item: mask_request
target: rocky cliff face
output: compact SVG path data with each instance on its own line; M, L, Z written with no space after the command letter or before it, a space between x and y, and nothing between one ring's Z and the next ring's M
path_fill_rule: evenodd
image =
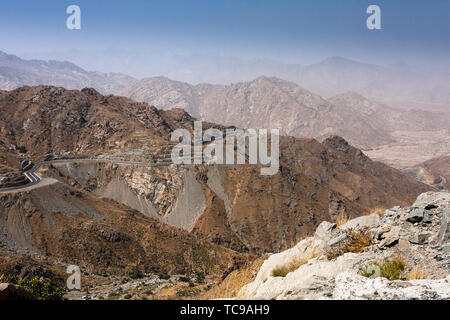
M340 137L332 137L321 143L315 140L280 137L280 171L272 176L260 176L260 166L246 165L233 166L207 165L149 167L129 166L111 163L74 163L56 164L46 174L64 185L77 186L90 193L119 202L163 223L180 228L197 236L242 252L277 252L285 249L312 232L322 220L335 220L341 216L357 217L376 208L408 203L428 188L395 170L371 160ZM182 110L161 111L144 103L138 103L122 97L104 96L91 89L73 91L52 87L25 87L13 91L0 93L0 134L4 143L4 156L17 160L27 158L37 163L47 156L56 157L85 157L145 162L170 151L170 132L181 127L192 130L194 120ZM205 122L205 129L214 125Z
M450 299L450 194L443 192L429 192L420 195L412 206L402 208L398 206L385 211L381 218L377 215L364 216L351 220L340 226L327 222L322 222L317 229L314 236L304 239L291 249L270 256L262 265L254 280L242 288L237 297L255 299Z
M55 266L78 265L85 273L101 275L127 275L133 272L146 273L159 273L194 274L198 272L219 276L230 266L232 257L238 253L199 239L183 230L165 225L143 215L137 211L113 201L95 195L77 187L57 183L27 192L0 195L0 229L1 255L10 256L5 261L23 255L34 258L38 262ZM14 264L8 266L0 265L1 273L13 272Z
M313 140L282 140L281 171L272 177L260 176L258 167L246 165L232 168L219 165L201 165L180 167L173 165L164 167L140 168L108 164L71 164L55 165L56 169L67 179L74 179L76 183L95 194L115 200L139 211L145 215L167 224L178 227L214 242L239 251L268 252L283 250L299 239L311 233L321 220L334 220L343 215L354 217L381 206L389 206L399 202L406 203L426 187L379 163L374 163L358 150L350 146L341 137L327 139L323 145ZM295 162L296 155L300 155L301 162ZM372 197L372 193L377 193L377 198Z

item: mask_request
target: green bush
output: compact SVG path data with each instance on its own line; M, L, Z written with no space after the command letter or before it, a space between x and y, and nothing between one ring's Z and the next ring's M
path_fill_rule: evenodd
M39 300L62 300L63 298L64 292L60 289L54 285L48 280L41 280L37 277L35 277L30 280L22 280L15 276L7 276L4 282L10 283L21 286L29 291Z
M401 279L405 269L405 263L403 259L399 258L394 258L392 259L386 259L382 262L375 262L367 265L360 270L361 275L368 277L373 277L376 272L378 276L386 278L390 280L397 280Z

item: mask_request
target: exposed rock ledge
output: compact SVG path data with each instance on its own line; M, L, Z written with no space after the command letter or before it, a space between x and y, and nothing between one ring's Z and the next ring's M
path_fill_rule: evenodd
M428 192L419 196L413 206L405 208L395 207L386 211L382 218L377 215L364 216L349 221L340 227L326 221L319 225L314 236L304 239L291 249L270 256L263 264L253 281L241 289L237 298L242 299L450 299L450 194L443 192ZM391 280L378 276L364 277L361 271L377 262L398 258L404 262L405 268L398 280ZM359 253L348 252L331 259L328 253L345 243L353 231L364 232L372 242ZM299 260L309 261L294 270L283 276L273 276L273 270Z

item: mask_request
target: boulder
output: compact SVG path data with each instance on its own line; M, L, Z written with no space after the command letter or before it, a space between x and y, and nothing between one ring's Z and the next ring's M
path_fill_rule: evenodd
M381 230L379 230L377 234L377 238L382 241L378 244L380 248L386 247L390 247L398 243L400 236L400 228L397 226L383 226L382 225Z
M426 233L416 233L412 235L409 240L411 243L421 245L425 244L430 236L430 234Z
M327 244L326 248L328 249L347 239L347 233L343 233L338 236L334 238L327 242Z
M333 238L333 232L336 228L336 224L325 221L323 221L317 228L314 237L317 239L319 239L324 241L328 241Z
M363 228L365 227L370 228L377 227L380 223L380 217L376 214L370 214L372 215L358 217L351 220L350 220L338 228L342 230L352 229L359 228Z
M264 264L254 281L241 289L238 298L249 299L260 299L264 300L271 299L283 300L328 299L332 298L334 287L334 279L339 273L354 269L364 258L368 260L367 254L361 254L347 253L332 261L314 259L309 263L303 265L296 270L287 274L286 277L273 277L268 273L263 273Z
M415 208L407 215L406 220L407 221L411 223L417 223L421 221L424 217L424 209L419 208Z
M414 204L413 203L413 207L421 208L423 209L427 208L427 210L433 208L445 207L449 202L450 204L450 193L442 192L425 192L418 196Z
M383 224L375 230L375 239L380 240L382 240L384 238L383 235L388 232L390 231L392 226L388 224Z
M7 283L1 283L0 286L0 301L9 300L36 300L36 297L30 292L24 288L13 284Z

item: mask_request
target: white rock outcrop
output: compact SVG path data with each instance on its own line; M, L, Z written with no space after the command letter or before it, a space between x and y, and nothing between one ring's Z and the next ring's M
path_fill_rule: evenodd
M430 192L420 195L412 207L404 208L396 207L389 209L381 219L376 215L360 217L349 221L341 227L329 222L322 222L318 227L314 236L304 239L291 249L270 256L262 265L254 280L240 290L237 299L413 299L450 299L450 263L449 240L441 241L421 241L411 240L425 234L430 235L430 239L437 239L442 230L442 224L447 224L448 209L450 202L450 194L445 192ZM361 275L361 269L371 264L389 259L395 257L401 257L406 265L402 279L393 281L380 277L365 277ZM363 252L357 253L348 252L330 260L327 259L327 251L345 241L356 230L365 231L372 239L372 244L364 248ZM300 260L308 261L285 276L274 276L274 270ZM408 215L417 208L422 209L428 220L413 223L408 220ZM413 270L424 270L426 274L425 279L407 280L407 274L411 275Z

